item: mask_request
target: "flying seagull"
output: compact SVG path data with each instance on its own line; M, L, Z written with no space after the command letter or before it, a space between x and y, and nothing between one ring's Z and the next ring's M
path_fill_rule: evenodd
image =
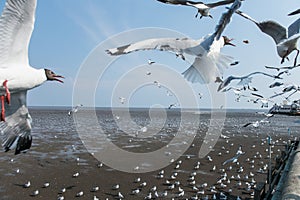
M180 39L178 38L161 38L149 39L145 40L119 47L106 50L107 53L111 55L118 55L127 54L135 51L144 50L154 50L169 51L175 53L175 55L180 56L183 60L185 57L185 53L196 57L193 63L187 70L183 72L183 76L189 81L194 83L197 82L202 83L207 83L215 81L217 76L221 77L220 76L225 68L228 68L231 62L232 58L219 52L224 45L234 45L230 43L231 40L225 36L221 36L227 24L229 24L231 18L233 14L241 5L240 0L235 0L230 9L222 15L218 25L217 25L213 34L210 34L203 38L196 40L185 38Z
M278 87L282 85L284 85L284 83L280 82L275 82L271 84L270 83L269 88L271 88Z
M238 162L238 158L242 155L246 153L242 151L242 146L240 145L238 149L238 151L237 151L235 156L225 161L224 161L222 165L226 165L228 163L232 162L233 163L237 163Z
M235 76L230 76L228 77L219 85L218 90L219 91L221 90L230 84L231 81L236 80L240 80L240 82L249 83L250 83L253 75L260 75L258 74L270 77L277 79L283 79L278 76L274 75L272 75L262 72L253 72L249 74L248 75L239 77Z
M259 121L251 122L247 123L244 125L243 126L243 127L247 127L251 125L252 126L255 128L257 128L261 125L259 124L266 123L271 123L267 120L270 118L274 116L274 114L268 113L264 113L262 114L266 117L264 118Z
M270 99L274 97L271 97L267 98L259 94L255 93L251 93L251 95L252 95L258 98L253 102L256 103L259 101L261 101L262 105L261 103L261 108L268 107L268 102L272 102L275 103Z
M237 9L236 13L249 20L253 22L258 26L261 31L268 35L272 37L276 44L277 50L278 55L282 58L281 63L281 64L286 60L284 59L288 59L288 55L296 49L297 53L294 62L294 66L298 65L297 64L297 58L299 54L299 50L297 47L297 42L300 37L299 31L300 25L300 18L298 19L294 22L287 28L284 27L278 23L274 21L268 20L269 21L258 22L246 14L238 10Z
M287 70L291 70L300 66L300 64L295 65L297 66L291 66L277 67L269 66L265 66L265 68L269 69L273 69L279 71L283 69Z
M189 6L193 7L197 9L197 12L195 16L197 18L200 13L200 19L203 17L208 17L213 18L211 14L210 15L210 10L215 7L220 6L226 5L234 2L234 0L225 0L212 3L208 3L206 4L202 2L197 2L186 0L157 0L157 1L168 4L180 5Z
M76 106L71 109L68 113L68 116L70 116L74 113L78 112L79 107L82 107L84 105L82 104L77 104Z
M46 80L64 82L58 78L64 78L61 76L56 74L48 69L37 69L30 67L28 59L28 48L35 21L36 0L7 0L0 19L0 83L1 109L0 135L2 139L2 142L5 152L16 147L15 154L30 148L32 140L31 134L31 119L26 106L26 99L27 91L42 84L43 84Z

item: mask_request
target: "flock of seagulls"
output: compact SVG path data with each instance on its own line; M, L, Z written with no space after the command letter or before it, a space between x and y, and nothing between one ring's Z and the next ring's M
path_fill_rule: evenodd
M225 55L220 52L221 48L226 45L230 45L234 46L231 41L227 36L222 36L223 31L229 23L234 12L241 6L241 0L236 0L228 10L221 17L217 26L216 27L214 32L198 40L195 40L187 38L159 38L149 39L126 45L119 47L108 49L107 53L114 56L131 53L135 51L146 50L154 50L169 51L175 53L175 55L180 57L185 60L185 54L191 55L195 57L193 64L189 68L183 72L183 76L189 81L193 83L197 82L202 83L209 83L215 80L217 76L221 76L224 70L229 67L232 62L232 57Z
M261 137L256 139L256 144L248 144L246 141L242 142L234 136L227 133L229 135L220 140L209 155L201 159L195 157L195 144L191 145L188 151L177 160L170 159L170 165L164 168L145 174L122 174L123 179L109 179L103 182L101 178L98 182L96 177L106 175L110 173L113 177L117 172L100 163L94 165L90 163L88 169L82 167L87 165L79 165L79 162L90 162L85 160L85 156L74 158L74 162L65 163L72 168L78 171L68 170L63 175L70 178L68 183L70 186L63 184L57 180L52 180L50 175L47 179L37 181L33 176L28 176L28 179L17 186L24 187L23 192L30 196L39 198L48 193L57 195L57 199L67 199L71 198L86 199L178 199L220 199L221 195L224 199L239 198L253 198L256 185L267 176L269 148L268 142L268 138ZM95 176L92 182L81 187L79 180L82 180L85 176L90 177L91 175ZM274 136L274 144L287 143L279 136ZM280 154L284 146L272 146L274 153ZM20 173L15 174L17 180L23 180L19 177L26 174L27 169L31 174L30 167ZM11 162L12 166L18 163ZM73 168L72 165L77 165Z
M65 77L56 74L48 69L35 69L29 65L28 56L28 48L34 25L37 0L28 1L22 0L7 0L0 19L0 35L2 36L0 40L0 55L1 59L0 64L0 82L1 112L1 121L0 125L1 129L2 145L7 152L11 149L16 149L16 154L30 148L32 140L31 134L31 119L26 106L26 101L27 91L31 89L39 86L46 81L53 81L64 82L60 79ZM156 0L163 3L193 7L197 9L197 13L196 18L200 12L201 17L212 17L209 11L213 8L226 5L231 4L221 16L218 23L215 28L214 32L200 39L196 40L188 38L155 38L137 42L119 47L108 49L107 53L114 56L126 54L142 50L154 50L169 51L185 60L186 55L192 55L194 58L192 65L182 73L187 80L193 83L200 83L204 84L216 81L218 78L222 77L224 70L231 66L238 64L238 61L233 62L233 57L221 53L221 49L226 45L235 46L228 37L222 34L230 22L233 15L235 13L253 22L259 27L261 31L272 37L276 44L278 55L282 58L281 63L283 63L293 51L297 52L294 61L294 65L287 70L298 67L297 62L299 51L297 47L297 42L299 38L300 19L298 19L287 28L282 26L276 22L271 20L259 22L239 10L242 0L226 0L210 3L197 2L186 0ZM247 85L251 79L252 75L259 74L280 79L280 75L272 75L262 72L254 72L246 76L238 77L230 76L220 83L219 91L223 89L233 80L248 81ZM68 113L70 115L78 110L78 106ZM298 9L288 15L294 15L299 13ZM155 62L149 59L148 64L152 66ZM270 87L277 87L279 84L274 84ZM293 94L299 92L296 88ZM244 43L250 43L246 39ZM120 99L122 103L126 99ZM279 67L277 70L284 69ZM250 89L249 84L246 88ZM285 94L284 90L281 94ZM282 74L286 72L279 72Z
M192 83L206 83L215 82L220 83L219 91L229 91L228 85L234 80L239 80L244 90L258 91L250 86L252 75L263 75L274 79L282 79L282 75L289 72L284 70L291 70L297 67L297 59L299 52L298 46L300 19L297 20L286 29L274 21L258 22L239 10L241 6L241 0L235 0L221 1L209 4L184 0L157 0L163 3L188 6L197 8L196 18L200 12L201 17L212 17L209 11L214 7L232 4L222 15L213 32L198 40L186 38L154 38L106 50L109 55L116 56L143 50L155 50L168 51L185 60L187 54L194 56L194 62L188 69L183 72L183 76ZM35 69L29 65L28 54L28 48L34 25L37 0L7 0L0 19L0 68L0 81L1 113L0 132L5 152L14 149L16 155L30 148L32 143L31 128L31 119L26 104L27 91L41 85L46 81L57 81L63 83L62 76L56 74L48 69ZM222 34L230 22L232 17L236 13L253 22L265 33L271 36L276 43L278 55L282 58L281 63L287 59L291 52L297 51L293 66L285 68L275 68L280 74L274 75L262 72L254 72L244 76L230 76L223 80L223 71L230 66L239 64L239 62L232 62L233 58L221 53L221 49L226 45L234 46L231 39ZM194 194L191 199L208 199L208 193L215 199L227 199L227 194L233 191L227 186L235 182L234 187L245 190L252 198L256 183L254 172L244 173L245 167L239 162L246 153L240 145L234 156L226 160L219 166L210 165L218 159L210 155L204 160L205 165L211 167L210 173L218 172L219 178L212 186L205 182L201 183L195 178L203 165L200 161L196 162L193 171L188 175L187 184L183 185L178 179L183 163L182 159L175 162L174 170L169 174L163 170L159 171L156 177L165 181L163 191L158 192L158 186L153 185L143 199L168 198L172 192L175 198L184 198L188 191L192 190ZM249 163L251 169L255 169L254 163L258 161L260 168L255 173L265 173L268 166L262 159L262 153L258 152L252 157L245 158L245 162ZM132 189L131 195L138 195L150 184L138 177L134 182L139 184L137 188ZM282 93L273 96L277 96L292 92L288 97L300 91L300 86L292 85L283 88ZM118 183L110 188L115 193L114 198L119 199L125 199L125 194L120 191L120 184ZM256 101L262 101L262 107L266 107L271 98L251 92ZM247 123L244 127L251 126L258 127L260 123L268 123L264 120ZM67 112L69 116L77 112L83 105L79 104ZM218 155L229 154L232 149L223 146ZM268 87L272 88L284 86L282 82L275 82ZM74 196L79 198L85 195L84 191L78 191ZM22 188L32 188L32 182L27 181ZM230 139L223 136L228 146L234 146ZM62 188L58 199L64 199L62 194L66 192L66 188ZM81 176L80 172L74 172L72 178L76 179ZM99 191L99 186L95 186L89 191L95 193ZM38 196L41 192L35 189L30 196ZM120 103L125 104L126 97L119 97ZM50 182L45 182L43 188L51 187ZM230 87L239 95L241 89ZM147 64L151 65L156 63L150 59ZM290 13L290 15L299 14L299 10ZM176 106L176 104L170 104L169 109ZM267 114L267 119L273 116ZM264 139L262 145L267 144ZM145 75L151 75L150 71ZM95 195L94 200L99 199ZM198 93L201 99L202 94ZM231 178L227 175L231 173Z

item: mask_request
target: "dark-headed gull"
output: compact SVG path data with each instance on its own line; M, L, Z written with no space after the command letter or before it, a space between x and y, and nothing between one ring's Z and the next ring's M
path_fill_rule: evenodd
M64 78L48 69L37 69L30 67L28 59L28 48L35 21L36 0L7 0L0 19L0 83L1 109L0 135L2 138L2 144L6 152L7 151L16 147L15 154L17 154L24 150L29 149L31 145L32 139L30 134L31 130L31 118L26 107L26 97L27 91L40 85L48 80L63 82L58 78Z
M232 58L219 52L224 45L232 45L230 42L231 40L224 36L221 36L225 28L229 23L233 14L241 5L241 0L236 0L232 5L227 12L224 13L219 21L219 24L217 25L213 34L210 34L203 38L196 40L185 38L180 39L178 38L161 38L149 39L145 40L119 47L106 50L108 54L113 55L118 55L127 54L135 51L144 50L157 50L174 52L176 55L180 55L184 59L186 54L192 55L196 57L193 63L187 70L183 72L184 77L191 82L207 83L215 81L217 76L220 76L225 68L228 68L231 62Z
M269 20L261 22L258 22L246 14L238 10L237 9L236 13L249 20L253 22L258 26L261 31L268 35L272 37L276 44L277 50L278 55L282 58L281 63L281 65L292 51L296 50L297 52L294 62L294 66L296 66L297 62L297 58L299 54L299 50L297 47L297 42L300 37L299 31L300 25L300 18L298 19L294 22L287 28L284 27L275 21Z
M214 7L226 5L234 2L234 0L225 0L212 3L208 3L206 4L202 2L197 2L186 0L157 0L157 1L168 4L181 5L189 6L193 7L197 9L197 12L195 16L197 18L199 13L201 15L200 18L200 19L203 17L208 17L213 18L211 14L210 13L210 9L214 8Z

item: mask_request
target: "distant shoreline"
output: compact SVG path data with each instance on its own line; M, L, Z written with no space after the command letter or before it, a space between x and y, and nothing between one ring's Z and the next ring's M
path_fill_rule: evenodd
M70 106L28 106L29 110L69 110L73 108ZM237 108L239 109L232 108L228 108L230 109L222 109L222 111L229 112L246 112L244 113L253 112L266 112L269 110L267 109L246 109L248 108L243 109ZM172 108L171 111L178 111L182 109L184 111L190 111L192 112L203 111L207 112L213 110L209 108L199 108L201 109L195 108ZM95 107L97 108L91 107L83 107L82 110L95 110L93 109L100 110L110 110L113 108L111 107ZM133 111L136 110L149 110L150 108L144 107L130 107L129 109ZM127 110L129 108L121 107L114 107L113 109L123 110ZM151 108L153 109L155 110L156 109L160 110L162 108ZM168 110L168 108L164 108L167 110ZM218 110L220 109L216 109L214 110Z

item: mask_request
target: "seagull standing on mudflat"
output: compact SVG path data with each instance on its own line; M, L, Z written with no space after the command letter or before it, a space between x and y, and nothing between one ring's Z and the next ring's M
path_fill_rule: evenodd
M43 84L46 80L64 82L57 78L64 78L61 76L56 74L48 69L37 69L33 68L29 65L28 54L28 48L34 25L37 0L7 0L0 19L0 83L1 111L0 134L2 141L2 145L5 151L16 148L15 153L16 154L31 147L32 139L31 134L31 119L26 106L26 99L27 91L42 84Z
M232 5L227 12L224 13L219 21L219 24L217 25L213 34L210 34L203 38L196 40L185 38L180 39L178 38L161 38L149 39L145 40L119 47L106 50L107 53L111 55L118 55L127 54L135 51L144 50L154 50L169 51L174 53L179 56L183 59L185 59L185 53L196 57L193 63L187 70L183 72L183 76L189 81L193 83L198 82L203 84L215 81L217 76L221 77L220 76L223 72L224 69L228 68L231 62L232 58L219 52L224 45L234 45L230 43L231 40L225 36L221 36L225 28L229 23L233 14L241 5L241 0L236 0Z
M202 2L197 2L186 0L157 0L157 1L168 4L178 5L182 5L189 6L193 7L197 9L197 12L195 16L197 18L200 13L200 19L203 17L208 17L213 18L211 14L210 15L210 10L215 7L220 6L226 5L234 2L234 0L225 0L212 3L208 3L206 4Z
M300 27L300 17L287 28L284 27L275 21L269 20L261 22L257 22L257 21L246 14L238 10L237 9L236 13L249 20L253 22L258 26L261 31L268 35L272 37L276 44L277 50L278 55L282 58L281 63L281 64L286 60L284 59L288 59L288 55L296 49L297 53L294 62L294 66L298 65L297 64L297 58L299 54L299 49L297 48L297 44L298 40L300 37L299 31Z

